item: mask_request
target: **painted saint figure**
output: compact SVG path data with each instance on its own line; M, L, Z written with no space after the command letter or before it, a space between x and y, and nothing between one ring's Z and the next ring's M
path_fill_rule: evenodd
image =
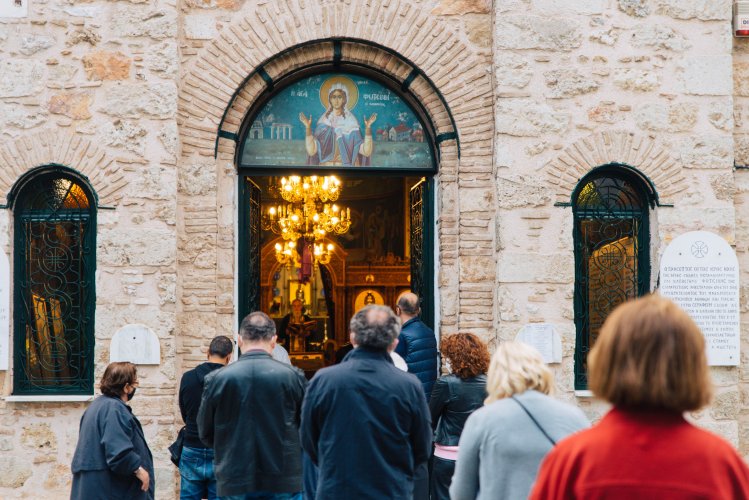
M350 111L356 101L350 98L351 90L355 90L355 84L347 78L339 77L333 77L337 81L330 86L327 92L327 110L319 119L313 134L312 127L312 116L307 117L304 113L300 113L299 118L305 128L305 143L308 165L324 165L367 166L371 165L371 157L373 149L373 141L371 128L377 117L377 113L372 113L369 118L364 118L365 131L363 137L358 121Z

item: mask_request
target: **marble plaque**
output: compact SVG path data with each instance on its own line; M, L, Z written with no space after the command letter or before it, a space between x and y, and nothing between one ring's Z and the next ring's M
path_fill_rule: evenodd
M0 371L4 370L8 370L10 353L9 352L11 325L10 308L10 269L8 257L4 251L0 250Z
M739 270L737 258L733 250L725 240L716 234L705 231L695 231L681 235L673 240L666 249L661 259L660 276L660 293L672 300L686 311L702 330L706 342L708 363L712 366L737 366L739 362L740 330L739 313Z
M121 361L128 361L138 365L156 365L160 364L160 345L159 340L155 333L145 326L138 324L128 324L116 332L112 339L110 347L110 362Z
M531 323L525 325L518 333L515 340L530 345L538 350L546 363L561 363L562 357L561 339L551 323Z

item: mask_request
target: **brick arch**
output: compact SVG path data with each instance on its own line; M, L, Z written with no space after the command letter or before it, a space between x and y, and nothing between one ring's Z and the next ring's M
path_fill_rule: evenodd
M122 196L120 192L127 184L122 171L113 158L109 157L104 149L96 146L90 141L82 137L63 130L47 130L7 142L0 147L0 196L7 201L12 187L22 175L33 168L52 164L63 165L73 169L86 177L98 196L99 206L114 206Z
M661 204L673 204L676 194L687 188L681 165L673 157L651 137L625 131L608 131L595 134L578 140L566 148L563 153L546 165L546 177L548 184L555 193L555 199L557 203L567 204L577 184L588 172L597 167L609 164L622 164L632 166L649 178L656 190Z
M258 3L247 9L248 15L238 16L200 52L189 68L180 92L178 108L182 151L184 156L213 154L219 123L223 132L236 133L250 105L268 85L259 74L245 80L260 65L273 79L295 68L318 62L330 62L333 58L333 39L342 39L341 62L353 61L378 69L403 82L415 66L425 72L411 83L410 89L426 108L438 133L454 131L446 109L431 84L439 90L456 120L464 155L486 156L486 143L491 141L493 123L491 78L489 70L491 60L488 53L480 53L460 39L444 21L404 1L384 3L353 0L345 3ZM443 156L455 147L455 140L442 145ZM366 49L355 43L358 38L370 44ZM218 149L234 147L221 139Z

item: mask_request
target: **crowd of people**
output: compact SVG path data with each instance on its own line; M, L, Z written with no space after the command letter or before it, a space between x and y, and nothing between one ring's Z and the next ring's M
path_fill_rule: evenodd
M185 427L179 466L181 499L265 499L272 500L347 499L459 500L468 499L740 499L749 498L749 468L735 449L721 438L688 422L684 413L699 410L710 402L712 389L703 336L689 316L668 300L654 295L623 304L608 317L588 358L589 388L613 407L594 427L579 408L554 398L555 380L538 351L524 343L501 341L491 357L486 343L468 332L441 338L442 376L438 377L439 357L435 335L419 318L418 296L406 293L394 308L372 304L356 312L349 324L351 348L340 363L318 371L310 381L277 352L275 322L262 312L253 312L241 321L237 344L242 355L232 363L233 340L221 335L211 341L206 362L183 374L178 400ZM154 499L154 463L140 424L127 404L138 388L137 368L131 363L110 363L99 386L102 393L83 414L73 465L72 499ZM393 352L406 363L400 368L394 363Z

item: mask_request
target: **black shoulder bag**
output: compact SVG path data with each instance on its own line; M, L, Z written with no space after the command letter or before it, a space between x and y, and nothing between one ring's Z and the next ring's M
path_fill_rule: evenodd
M515 396L510 396L524 411L543 434L554 447L556 444L555 440L551 438L549 434L545 430L538 422L535 418L530 412Z
M175 466L179 467L180 458L183 450L185 430L184 425L179 431L175 440L168 448L170 455L170 459Z

